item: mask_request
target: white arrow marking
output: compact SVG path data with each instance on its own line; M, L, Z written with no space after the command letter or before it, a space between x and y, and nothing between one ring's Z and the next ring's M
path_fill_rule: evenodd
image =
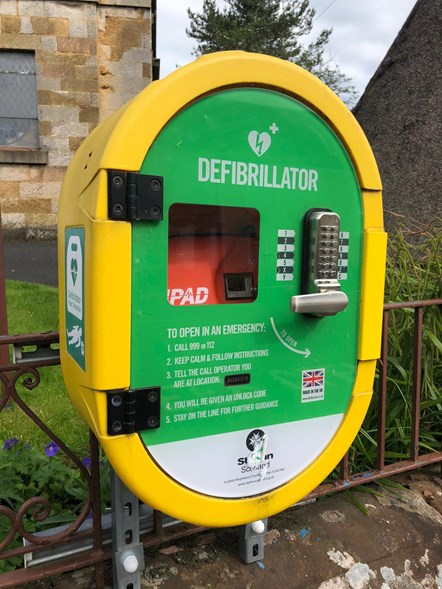
M280 342L288 349L292 352L305 356L305 359L309 357L311 353L309 349L302 350L298 350L289 345L288 343L283 340L276 328L273 317L271 317L270 320L273 329L275 334Z

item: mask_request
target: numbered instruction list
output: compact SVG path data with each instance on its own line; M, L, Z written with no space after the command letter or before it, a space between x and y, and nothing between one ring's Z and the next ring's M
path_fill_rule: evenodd
M278 408L280 402L276 399L269 399L266 388L253 388L253 374L261 361L269 356L269 349L243 349L232 351L217 351L219 344L218 336L238 336L250 334L263 334L266 330L265 323L244 323L207 326L199 326L167 329L166 378L174 389L186 389L178 400L170 400L165 407L167 412L165 420L167 424L187 421L202 420ZM212 387L213 394L198 394L198 387L206 387L212 385L221 385ZM234 391L236 385L249 385L248 390ZM225 390L224 394L216 394L221 390Z

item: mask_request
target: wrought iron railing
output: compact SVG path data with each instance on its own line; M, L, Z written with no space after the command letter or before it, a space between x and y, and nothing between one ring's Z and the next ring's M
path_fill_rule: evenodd
M92 432L89 437L91 464L87 469L79 458L42 420L21 397L21 390L35 390L40 384L40 368L60 364L57 354L43 354L21 358L20 363L7 363L0 366L1 395L0 400L0 416L7 407L14 404L63 451L67 458L81 474L87 486L87 495L79 513L70 524L50 535L28 532L24 523L24 516L30 517L36 522L44 522L52 512L50 502L44 497L36 496L26 501L15 511L1 500L1 481L0 486L0 518L5 518L9 523L9 530L0 541L0 561L32 554L35 558L40 553L45 555L45 564L0 573L0 587L6 589L47 577L91 565L95 566L97 588L104 588L104 561L112 557L112 547L103 534L100 501L100 464L98 443ZM317 497L398 473L436 463L442 463L442 450L435 450L422 455L419 451L422 331L424 309L433 306L441 307L442 299L388 304L384 306L384 318L382 338L382 353L378 368L378 420L377 463L374 469L354 474L349 472L349 454L342 460L336 480L326 482L313 491L308 497ZM385 455L388 337L388 325L389 311L398 309L414 309L413 385L412 390L412 430L409 457L386 465ZM146 547L199 532L203 529L176 522L159 512L151 511L149 523L142 538ZM33 345L46 351L58 343L58 333L12 336L0 336L0 349ZM51 550L60 554L64 546L78 545L82 541L88 548L73 555L71 550L67 550L62 558L49 558ZM11 547L17 536L25 540L23 546ZM84 524L90 516L93 523L85 528Z
M345 455L340 464L339 471L339 480L323 483L308 496L317 497L404 472L420 468L435 463L440 463L442 468L442 430L439 432L441 451L428 452L423 454L419 452L420 410L421 395L422 341L423 315L425 309L431 307L441 307L442 299L434 299L402 303L384 303L383 318L381 356L378 362L377 413L377 456L376 463L373 469L353 474L349 474L349 451ZM387 383L388 360L389 350L388 344L389 314L392 310L414 310L413 350L412 355L412 385L411 398L412 408L409 459L396 460L387 464L385 459L386 439ZM442 405L442 388L440 394L440 405Z

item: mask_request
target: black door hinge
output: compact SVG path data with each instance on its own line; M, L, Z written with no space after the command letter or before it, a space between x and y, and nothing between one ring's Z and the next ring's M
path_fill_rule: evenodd
M145 175L133 172L123 172L112 170L108 170L108 215L109 219L126 221L137 220L160 221L163 219L163 177L159 176Z
M135 433L146 430L158 429L160 426L160 387L151 387L146 389L126 390L116 390L107 392L107 432L110 436Z

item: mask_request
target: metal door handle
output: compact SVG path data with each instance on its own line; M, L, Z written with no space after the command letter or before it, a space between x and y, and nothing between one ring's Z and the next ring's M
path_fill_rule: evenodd
M321 317L324 316L332 316L345 309L348 304L348 297L343 291L326 291L324 292L299 295L291 297L290 304L290 308L292 312L297 313L313 314Z

